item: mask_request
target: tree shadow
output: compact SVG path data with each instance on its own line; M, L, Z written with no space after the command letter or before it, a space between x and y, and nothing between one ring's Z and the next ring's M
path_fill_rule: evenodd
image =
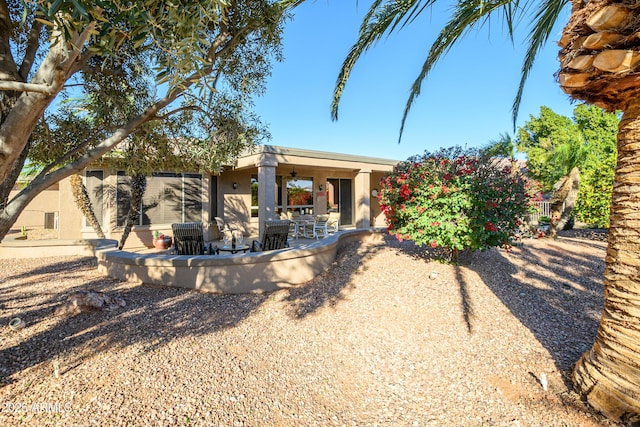
M604 272L604 242L572 242L570 246L560 239L556 241L546 240L529 247L526 243L507 256L497 249L491 249L491 262L482 262L482 254L477 254L468 266L479 275L485 284L548 351L567 385L571 384L569 374L579 357L590 348L595 340L604 299L602 279ZM592 251L580 253L571 249L583 245L602 249L602 257L594 256Z
M560 239L555 241L547 240L521 245L508 254L499 248L471 254L452 265L454 278L457 283L460 295L462 315L469 333L473 333L473 314L483 307L475 307L464 274L465 268L475 272L488 287L523 325L527 327L548 351L568 387L571 382L569 376L571 369L582 354L589 349L595 340L604 299L602 280L605 266L604 259L606 242ZM429 250L399 245L400 249L418 260L429 262L438 258L437 254ZM602 256L593 256L593 247L602 251Z
M387 246L388 240L375 244L358 241L346 242L339 247L336 254L336 258L329 269L323 272L310 281L298 287L291 288L286 291L287 295L284 299L289 305L289 313L292 317L300 319L305 317L323 307L333 307L340 302L353 287L352 278L366 269L367 262L378 252Z
M267 294L221 295L170 287L145 285L121 281L97 274L95 259L87 257L66 261L52 259L51 263L20 274L5 277L0 284L0 298L2 309L0 313L0 324L7 325L11 318L19 317L25 321L26 327L16 333L4 327L0 349L0 386L16 381L20 372L43 363L63 359L68 370L85 360L107 349L116 350L136 345L140 352L149 352L174 340L186 336L195 338L234 326L252 314L268 298ZM79 290L95 290L124 299L126 305L112 310L99 310L72 315L56 316L55 311L69 295ZM48 291L48 285L53 279L58 284ZM62 292L59 283L65 283ZM38 328L29 329L41 322Z

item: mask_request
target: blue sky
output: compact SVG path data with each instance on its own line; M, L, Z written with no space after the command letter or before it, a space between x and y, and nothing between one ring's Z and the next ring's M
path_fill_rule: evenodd
M333 89L340 67L349 49L356 39L360 23L371 1L357 0L309 0L297 9L293 18L284 28L284 62L275 65L264 96L256 99L256 111L269 128L273 138L267 144L403 160L412 155L454 145L482 146L506 132L513 134L511 108L518 86L528 23L523 21L512 45L498 20L478 31L470 33L438 63L423 85L422 90L409 115L402 141L398 144L399 126L410 87L426 57L426 52L448 15L436 10L424 12L417 22L381 41L361 58L350 77L341 102L338 122L331 121L330 108ZM527 83L517 125L521 126L532 115L538 115L540 106L545 105L560 114L571 116L574 106L555 81L554 74L558 68L556 43L569 13L568 8L560 24L539 56Z

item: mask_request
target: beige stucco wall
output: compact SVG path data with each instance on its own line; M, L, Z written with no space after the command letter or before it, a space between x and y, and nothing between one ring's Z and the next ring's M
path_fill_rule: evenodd
M30 202L19 216L16 222L12 227L14 229L19 229L23 226L28 229L33 228L43 228L45 224L45 212L60 212L61 206L59 184L55 184L39 194ZM10 199L17 195L19 191L15 190L10 193Z
M275 163L275 174L286 179L294 168L300 177L308 177L313 180L314 214L326 213L327 207L326 187L328 179L352 179L352 202L353 222L342 226L367 228L372 225L385 226L377 199L371 196L371 190L380 188L378 182L385 172L393 169L393 163L389 160L275 147L276 153L266 153ZM257 236L259 231L259 219L251 217L251 176L259 174L257 165L262 154L241 157L235 167L226 170L212 183L208 176L203 175L202 196L202 217L206 240L219 239L214 217L219 216L243 230L246 236ZM90 239L98 237L93 229L87 224L73 201L70 183L68 178L39 195L28 205L15 226L40 227L44 226L44 212L59 212L59 239ZM103 230L107 238L120 240L123 228L115 226L116 205L110 201L116 182L116 172L107 168L95 167L103 170L105 183ZM171 234L170 224L155 224L151 226L135 226L127 240L125 249L134 250L152 246L153 231ZM216 194L217 212L211 212L210 194ZM281 189L285 195L287 189ZM210 187L217 184L217 188Z

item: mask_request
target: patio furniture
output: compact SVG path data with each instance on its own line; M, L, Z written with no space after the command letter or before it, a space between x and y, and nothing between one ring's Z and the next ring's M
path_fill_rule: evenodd
M175 223L171 225L173 233L174 247L177 254L182 255L201 255L205 254L205 248L202 223L196 222L189 223ZM206 252L211 253L211 248L209 247Z
M329 231L328 227L329 215L327 214L323 214L321 215L317 215L314 222L313 227L313 233L312 237L319 238L319 234L322 233L323 238L329 235Z
M327 229L329 233L336 232L339 230L340 214L340 212L333 211L335 212L329 212L329 217L327 225Z
M230 252L231 254L235 254L239 252L247 253L246 252L252 248L248 245L244 244L239 244L234 247L230 245L226 245L218 247L217 248L218 253L223 252Z
M278 249L282 249L289 246L287 241L290 228L290 220L271 220L269 221L265 221L263 234L261 241L253 240L251 248L251 252L266 251Z

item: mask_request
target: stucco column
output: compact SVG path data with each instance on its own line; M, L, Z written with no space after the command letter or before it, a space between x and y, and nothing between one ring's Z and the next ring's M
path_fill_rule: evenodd
M370 180L371 170L362 170L355 176L355 222L356 228L370 228L371 214L370 189Z
M272 156L267 154L263 154L257 163L258 171L258 207L259 233L261 237L264 226L264 221L276 219L275 213L276 209L276 168L278 164L277 160Z

